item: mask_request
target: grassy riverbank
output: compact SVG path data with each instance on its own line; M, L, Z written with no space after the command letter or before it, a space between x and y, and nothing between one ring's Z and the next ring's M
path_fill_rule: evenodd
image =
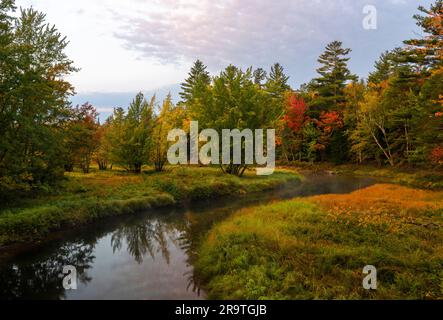
M328 163L319 163L311 164L303 162L296 162L289 164L281 164L281 167L289 169L296 169L301 171L320 172L329 172L335 174L348 174L385 179L390 183L394 183L406 186L424 189L435 190L443 190L443 172L442 168L436 168L400 167L379 167L368 165L354 165L350 164L342 165L335 165Z
M370 176L389 180L390 182L406 186L424 189L435 190L443 190L443 170L434 169L412 168L377 168L369 166L364 166L342 165L333 169L333 172L340 174L352 174L360 176Z
M215 227L200 248L196 268L211 298L226 299L432 299L443 298L443 192L423 191L390 184L381 184L347 195L327 195L289 201L241 210L231 218ZM367 265L375 265L378 271L378 291L367 291L362 288L363 268Z
M97 172L86 175L79 173L66 174L66 179L57 191L33 197L26 197L15 201L7 207L0 210L0 245L16 242L34 241L43 237L53 230L64 228L69 228L92 222L104 217L132 213L154 207L176 205L188 201L239 195L272 189L291 181L299 179L298 175L290 172L280 171L269 177L258 177L252 172L241 178L222 174L217 168L197 168L177 167L163 173L147 173L140 175L133 175L118 171L106 172Z

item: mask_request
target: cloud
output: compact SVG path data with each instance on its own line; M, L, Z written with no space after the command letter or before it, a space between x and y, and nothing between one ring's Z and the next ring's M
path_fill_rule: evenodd
M144 56L157 58L160 62L173 63L194 60L198 57L214 67L219 67L230 63L243 64L268 64L278 60L290 60L307 52L307 46L311 43L319 43L323 45L332 40L338 30L361 27L361 12L364 1L347 0L327 1L284 0L278 1L257 0L227 1L200 0L196 1L169 0L165 1L154 1L158 6L143 10L137 16L115 13L117 21L122 21L121 30L115 33L117 37L124 40L127 47L141 52Z
M203 60L213 75L230 63L243 67L251 66L268 68L274 62L281 62L291 77L290 83L295 87L316 75L317 59L328 42L341 39L345 46L353 49L350 64L351 70L361 76L366 76L381 52L400 46L404 40L416 35L417 28L411 16L417 12L418 1L394 0L211 0L86 0L69 1L49 0L17 0L17 4L27 6L32 5L47 14L48 21L55 24L69 40L68 54L82 70L70 78L78 92L96 91L111 92L149 90L183 81L193 61L199 58ZM367 5L375 5L378 12L378 29L369 31L363 28L363 8ZM436 0L423 0L419 2L426 7Z
M137 15L132 11L118 11L111 9L116 21L120 21L119 30L114 32L115 36L123 42L125 48L139 53L142 58L154 59L161 64L187 65L198 58L204 61L211 71L217 71L230 63L241 66L262 66L268 68L274 62L281 62L299 83L307 80L314 75L318 57L328 42L342 40L345 46L353 48L355 53L361 56L361 61L356 72L365 76L375 59L384 51L400 45L406 33L413 30L414 24L411 16L418 5L402 0L281 0L277 1L261 0L227 0L223 1L205 0L132 0L131 4L137 4ZM365 16L362 9L369 4L376 6L380 18L378 30L370 31L364 29L362 23ZM409 30L404 28L411 25Z

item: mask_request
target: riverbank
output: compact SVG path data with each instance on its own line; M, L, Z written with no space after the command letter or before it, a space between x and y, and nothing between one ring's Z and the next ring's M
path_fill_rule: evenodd
M79 173L72 173L66 174L66 179L56 192L18 200L6 208L0 209L0 247L12 243L36 241L43 238L52 231L67 228L72 228L90 223L106 217L132 213L153 208L180 205L186 202L229 196L240 196L246 194L274 189L292 181L300 180L300 176L292 172L281 170L271 176L259 177L252 172L241 178L223 174L216 168L205 168L177 167L162 173L146 173L139 175L133 175L118 171L96 172L87 175Z
M350 164L340 165L335 165L328 163L317 163L313 164L300 162L289 164L281 164L280 168L285 168L289 170L294 169L298 171L315 172L327 172L331 174L349 174L358 176L371 177L379 179L383 179L390 183L393 183L416 188L432 190L443 190L443 172L442 168L427 168L405 167L379 167L368 165L354 165Z
M293 200L241 210L228 220L215 226L199 249L195 270L202 280L210 298L217 299L432 299L443 299L443 218L443 193L415 189L389 184L380 184L345 195L327 195ZM374 291L363 290L362 281L364 277L362 270L365 265L375 265L378 272L378 289Z

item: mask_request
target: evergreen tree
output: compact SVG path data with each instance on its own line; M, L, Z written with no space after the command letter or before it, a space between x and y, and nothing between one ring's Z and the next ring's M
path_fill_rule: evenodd
M317 92L317 97L313 101L311 106L317 113L317 118L321 111L341 111L345 103L345 97L344 90L348 81L356 81L357 77L350 72L347 65L350 58L347 57L351 51L351 49L344 49L342 46L342 42L335 41L327 45L326 50L319 58L318 61L322 66L316 70L320 76L311 83L311 89Z
M416 133L417 145L420 146L416 151L414 156L417 158L417 162L425 162L434 148L443 147L443 70L433 73L432 76L424 82L419 95L419 103L422 109L422 113L420 114L421 120L415 124L414 130Z
M392 76L393 76L396 71L399 67L399 62L398 64L399 57L401 53L401 49L396 48L392 51L387 51L382 54L379 59L375 64L375 70L369 74L368 81L375 84L378 84L384 81L386 81Z
M284 93L288 90L290 90L290 86L288 84L289 76L285 75L284 69L279 63L275 63L271 68L271 70L267 79L266 90L270 93L272 97L279 98L284 98Z
M192 101L200 97L202 92L210 84L211 80L209 73L206 71L207 67L198 59L194 64L185 82L181 84L181 88L182 92L180 94L182 101L186 104L192 103Z
M267 109L264 115L265 119L263 121L267 123L280 119L286 114L286 100L287 94L291 89L288 83L289 77L285 73L284 69L279 63L275 63L271 68L271 70L268 76L262 92L266 96L262 98L267 100ZM279 127L278 123L274 123L274 127Z
M260 68L259 68L255 70L253 74L254 79L254 83L260 86L262 86L264 81L265 81L267 77L267 73L264 69Z
M422 28L425 35L422 39L412 39L404 42L407 46L403 53L404 62L412 63L418 66L420 70L426 72L433 69L437 69L443 67L443 0L436 0L436 2L428 9L422 6L418 8L420 12L425 15L416 14L413 18L417 21L417 25Z

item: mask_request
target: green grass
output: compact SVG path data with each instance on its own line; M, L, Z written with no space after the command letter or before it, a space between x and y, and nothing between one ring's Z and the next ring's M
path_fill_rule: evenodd
M35 241L44 237L51 231L63 228L70 228L92 222L105 217L133 213L150 208L177 205L187 201L238 195L269 190L298 179L298 175L288 172L280 171L269 177L257 177L252 172L241 178L222 174L217 168L206 168L174 167L163 173L148 172L141 175L133 175L118 171L108 172L97 172L87 175L79 173L66 174L66 179L56 191L42 195L20 199L0 209L0 246L17 242Z
M340 196L330 196L324 207L320 201L321 197L304 200L294 200L241 210L232 217L214 227L200 247L196 260L196 271L211 299L421 299L443 299L443 240L441 206L435 199L441 199L442 195L432 194L433 199L429 202L430 207L422 210L418 205L412 207L410 213L398 208L389 213L383 211L392 221L396 219L396 212L402 212L420 220L420 216L425 216L426 220L432 219L435 225L426 225L403 224L395 231L368 211L369 221L362 224L358 208L363 201L372 201L373 189L354 194L356 204L354 206L349 195L343 196L342 203L336 201ZM362 270L365 265L375 265L378 271L378 291L363 290L362 282L364 277ZM344 213L345 219L338 219L328 214L327 204L333 206L342 205L354 213L348 216ZM429 210L433 205L436 209L433 216ZM380 208L389 200L383 199L380 203Z

